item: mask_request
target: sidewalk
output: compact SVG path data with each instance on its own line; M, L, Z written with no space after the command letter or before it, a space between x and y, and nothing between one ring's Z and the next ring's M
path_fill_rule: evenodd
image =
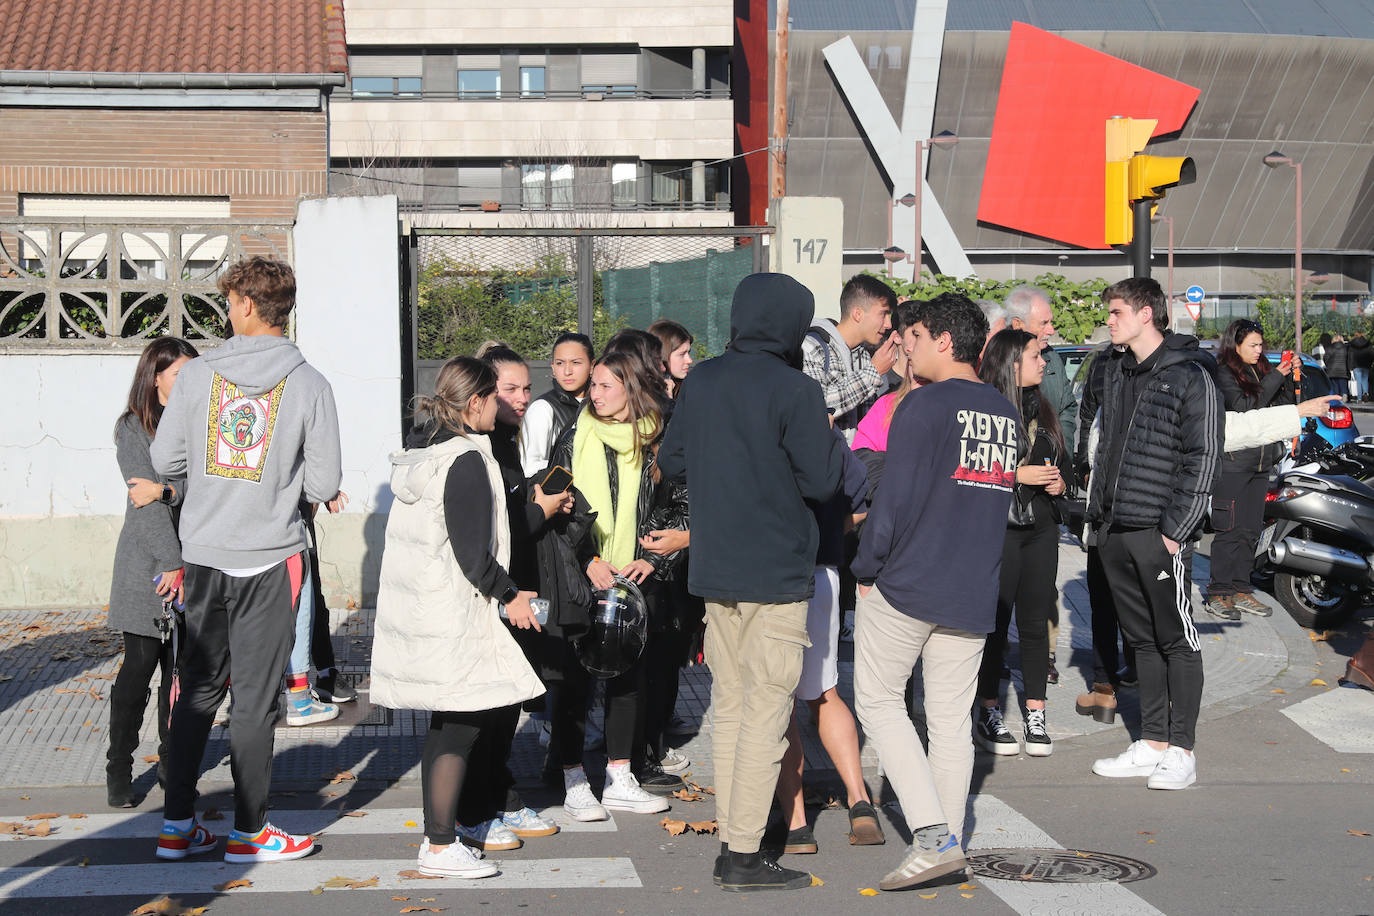
M120 659L121 638L104 628L102 610L0 611L0 786L98 786L103 784L109 690ZM273 782L281 787L314 784L342 769L361 779L409 783L418 781L418 763L427 723L426 714L369 707L366 692L372 621L371 610L336 610L331 613L335 648L344 675L360 687L360 702L343 706L341 718L320 727L278 728ZM1195 585L1195 619L1202 638L1206 675L1202 720L1224 716L1263 701L1269 688L1304 685L1312 678L1313 650L1309 639L1280 608L1271 619L1247 616L1238 623L1221 623L1205 614ZM1061 683L1048 689L1049 726L1056 742L1121 730L1136 714L1134 691L1123 691L1118 722L1110 727L1073 713L1073 700L1091 678L1091 641L1082 549L1067 535L1060 543L1061 622L1057 652ZM701 723L709 707L710 677L704 666L683 671L678 715ZM510 763L521 781L537 779L544 753L526 716L516 740ZM211 733L203 782L208 785L230 784L227 729L215 727ZM150 706L135 759L139 789L152 786L154 765L139 759L157 754L155 711ZM705 785L710 773L710 726L683 743L695 779ZM803 724L808 770L827 771L832 768L806 715ZM852 646L841 645L841 694L852 703ZM1019 727L1019 703L1011 699L1003 705L1014 730ZM1206 582L1208 561L1201 556L1195 564L1195 578ZM866 768L877 767L875 751L866 747L862 757ZM1012 646L1013 690L1019 688L1018 659Z

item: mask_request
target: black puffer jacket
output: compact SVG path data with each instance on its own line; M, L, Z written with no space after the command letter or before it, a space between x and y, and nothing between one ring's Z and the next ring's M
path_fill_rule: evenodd
M1146 360L1138 374L1134 353L1109 351L1097 358L1105 361L1101 410L1101 433L1090 483L1088 521L1095 525L1109 524L1129 528L1157 528L1169 539L1182 543L1192 540L1202 526L1219 472L1224 438L1224 410L1215 382L1215 360L1199 348L1195 337L1168 333L1157 351ZM1128 389L1140 391L1133 403L1124 403ZM1120 454L1118 467L1109 467L1113 454Z
M1334 341L1325 347L1325 368L1327 376L1333 380L1347 380L1351 377L1349 351L1349 344L1344 341Z
M640 538L652 530L680 529L689 529L689 515L685 482L681 480L654 482L655 452L652 445L645 448L639 484L636 533ZM563 432L555 444L550 461L551 465L559 465L570 469L573 465L573 446L578 423L584 414L580 414ZM656 578L670 579L683 551L660 555L645 551L641 545L636 544L635 559L645 558L655 569ZM583 570L597 552L591 526L587 526L573 546ZM618 469L613 449L605 447L612 501L618 499L619 486Z
M1243 370L1255 377L1260 386L1257 394L1246 394L1234 370L1222 365L1217 372L1217 383L1227 412L1243 412L1266 407L1296 403L1292 379L1271 368L1261 378L1255 369L1246 366ZM1285 443L1275 442L1253 448L1225 452L1224 463L1227 470L1267 471L1284 455Z

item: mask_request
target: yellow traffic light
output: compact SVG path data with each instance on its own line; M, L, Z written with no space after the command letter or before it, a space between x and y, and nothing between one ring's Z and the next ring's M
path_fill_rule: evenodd
M1137 155L1130 159L1128 171L1127 193L1131 200L1163 198L1166 188L1193 183L1196 179L1196 167L1191 157L1164 157Z
M1133 237L1133 223L1131 203L1127 192L1129 162L1124 161L1107 161L1106 166L1105 209L1105 242L1109 245L1122 245L1130 243Z
M1106 120L1105 143L1106 177L1105 184L1105 240L1108 245L1128 244L1133 239L1133 221L1129 188L1128 161L1144 148L1157 126L1157 120L1114 117Z

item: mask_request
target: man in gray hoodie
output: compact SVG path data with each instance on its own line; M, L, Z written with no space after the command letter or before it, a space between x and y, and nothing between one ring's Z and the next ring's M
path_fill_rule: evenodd
M195 788L212 719L232 679L234 701L230 730L236 811L225 854L227 862L264 862L299 858L313 851L313 840L280 832L266 821L280 683L291 650L307 542L298 504L303 491L309 501L337 504L341 476L338 422L331 387L283 334L295 297L295 277L289 265L258 256L236 263L219 280L234 335L228 342L183 366L150 450L158 474L187 478L180 530L185 567L186 637L180 661L181 694L172 714L164 822L157 850L159 858L179 859L212 851L218 842L194 817Z

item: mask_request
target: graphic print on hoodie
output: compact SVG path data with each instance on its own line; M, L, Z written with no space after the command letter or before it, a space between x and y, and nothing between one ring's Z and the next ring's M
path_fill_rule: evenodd
M208 409L206 460L206 475L245 479L260 483L287 378L283 377L277 385L266 393L251 397L243 395L237 386L216 372L212 378Z

